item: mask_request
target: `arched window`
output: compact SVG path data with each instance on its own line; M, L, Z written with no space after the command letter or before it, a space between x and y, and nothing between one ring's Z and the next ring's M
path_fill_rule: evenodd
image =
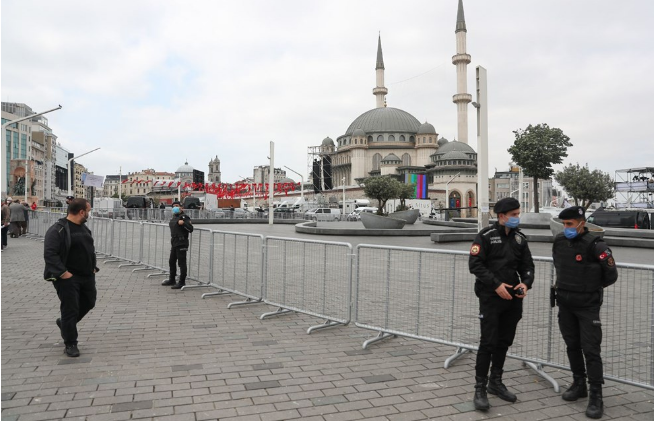
M433 143L432 138L433 137L429 137L429 143Z
M384 140L383 135L378 135L377 140L379 142L383 142Z
M377 153L373 156L372 164L373 168L373 171L378 171L380 170L381 158L382 160L381 154Z
M402 155L402 165L405 166L410 166L411 164L411 156L407 153L406 153Z
M406 140L404 135L401 135L400 138L400 142L405 142Z
M395 141L395 139L394 135L389 135L389 137L388 141L393 142Z
M372 136L369 136L367 137L368 143L372 143L373 141L373 140Z
M354 142L356 144L358 144L358 139L355 139Z
M416 143L415 142L415 138L414 136L410 136L410 142Z

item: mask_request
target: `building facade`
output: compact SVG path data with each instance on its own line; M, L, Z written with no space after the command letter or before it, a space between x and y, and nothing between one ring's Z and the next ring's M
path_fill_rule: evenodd
M210 184L214 183L219 185L221 182L221 178L220 161L217 156L209 162L208 183Z
M532 177L523 176L522 195L520 199L520 169L516 166L511 166L509 171L496 171L493 177L489 179L489 198L491 203L496 202L501 199L507 197L512 197L520 200L522 211L532 212L535 206L535 190L538 190L538 197L539 207L547 206L551 206L555 195L551 179L539 179L536 186Z

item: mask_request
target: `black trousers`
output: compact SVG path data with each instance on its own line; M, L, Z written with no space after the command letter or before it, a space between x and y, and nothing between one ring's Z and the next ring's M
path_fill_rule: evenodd
M169 279L174 281L177 273L177 264L180 268L180 275L179 282L184 283L187 276L187 253L188 247L184 246L172 246L170 252L169 263L170 277Z
M76 325L95 306L97 295L95 280L95 275L87 276L82 276L74 275L70 278L66 279L57 279L53 284L60 300L61 322L61 326L62 336L66 345L77 345L78 334Z
M1 229L1 246L4 247L8 245L8 241L7 236L9 228L9 226L3 226Z
M573 375L580 376L587 375L589 384L603 384L603 366L601 356L602 331L600 317L600 307L582 308L577 308L559 305L558 322L562 336L566 344L568 357Z
M487 377L492 362L493 369L502 370L504 365L508 348L512 345L518 323L522 316L522 299L513 297L513 300L505 300L496 295L494 296L479 296L481 335L475 370L478 377Z

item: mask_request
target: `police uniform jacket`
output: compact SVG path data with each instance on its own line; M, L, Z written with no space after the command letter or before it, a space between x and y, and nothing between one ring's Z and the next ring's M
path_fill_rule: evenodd
M193 226L190 217L183 213L176 215L173 214L172 218L169 223L169 225L171 232L171 243L172 247L188 247L189 243L188 236L189 238L189 233L193 232ZM178 222L179 220L183 220L184 224L179 226Z
M584 231L574 238L569 240L561 233L556 236L553 245L553 259L556 272L556 281L555 285L558 304L576 307L589 307L601 305L603 297L603 288L611 285L617 281L618 273L612 252L603 239L588 232L588 229L584 227Z
M469 271L476 276L475 290L476 296L487 295L496 295L495 290L503 283L515 286L522 282L530 289L534 279L534 265L531 253L528 246L526 236L517 229L511 229L507 235L505 227L496 222L493 226L482 229L477 235L470 250L469 265ZM517 294L515 290L508 290L513 295Z

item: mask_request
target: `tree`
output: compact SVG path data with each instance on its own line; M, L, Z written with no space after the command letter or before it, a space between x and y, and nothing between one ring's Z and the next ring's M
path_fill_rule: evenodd
M513 132L515 136L515 140L513 145L507 150L511 154L514 162L521 167L526 175L534 178L534 202L535 212L539 213L538 198L538 179L548 179L555 173L552 168L552 164L558 164L562 163L563 158L567 157L567 148L573 146L569 138L558 128L550 128L546 123L534 126L530 124L525 130L519 129Z
M364 188L364 194L371 199L376 199L378 202L378 208L377 215L383 215L383 211L386 204L389 199L396 198L399 196L399 192L402 184L397 180L388 176L374 176L365 178L362 183Z
M571 164L555 174L554 178L567 192L575 200L575 204L587 208L592 202L605 201L613 197L614 191L614 183L609 174L597 169L590 171L587 164L581 167L578 163L575 165Z
M408 209L405 203L406 199L413 199L415 196L415 192L416 184L406 184L400 183L400 185L398 193L398 197L400 201L400 206L395 210L398 211L406 210Z

